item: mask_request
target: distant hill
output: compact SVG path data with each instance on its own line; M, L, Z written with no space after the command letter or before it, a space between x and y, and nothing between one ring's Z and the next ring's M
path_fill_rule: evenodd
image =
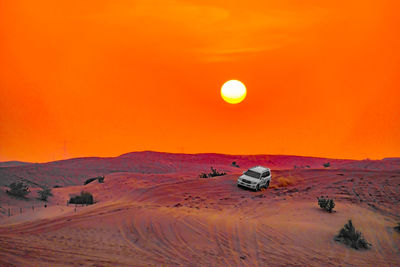
M239 173L250 167L257 165L263 165L269 167L273 170L282 169L324 169L323 163L330 163L329 169L352 169L375 170L387 170L400 169L400 159L372 160L361 160L333 159L310 157L278 155L231 155L210 153L196 154L181 154L144 151L124 154L120 156L103 158L97 157L78 158L44 163L25 164L4 168L0 168L0 186L8 185L10 183L17 180L24 180L33 185L45 185L49 186L60 185L81 185L87 178L119 172L125 172L145 174L189 173L196 175L203 171L209 171L211 166L229 173ZM232 166L233 160L240 166L239 168Z
M0 167L9 167L20 166L24 165L33 164L28 162L14 161L6 161L4 162L0 162Z

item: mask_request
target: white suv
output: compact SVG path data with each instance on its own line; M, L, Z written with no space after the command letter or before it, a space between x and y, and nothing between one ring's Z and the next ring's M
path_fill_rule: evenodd
M253 189L257 191L261 189L263 187L268 188L269 185L271 180L271 172L269 168L264 167L260 166L256 166L249 169L240 176L237 181L237 185L238 187L242 186Z

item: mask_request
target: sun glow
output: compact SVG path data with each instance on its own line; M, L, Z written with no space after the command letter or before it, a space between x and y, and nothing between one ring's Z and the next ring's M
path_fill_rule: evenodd
M237 80L228 80L230 81L225 82L221 88L221 95L224 101L231 104L237 104L241 102L245 99L247 92L246 94L246 89L245 85L241 82Z

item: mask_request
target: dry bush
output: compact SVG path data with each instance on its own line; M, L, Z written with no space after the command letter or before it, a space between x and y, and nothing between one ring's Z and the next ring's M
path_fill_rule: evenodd
M213 177L226 175L226 172L218 172L216 168L215 170L212 166L211 168L211 172L207 174L205 173L204 172L199 175L200 178L211 178Z
M46 187L45 187L41 190L40 190L37 192L40 200L45 201L47 201L49 196L53 196L53 195L50 188Z
M333 209L335 206L334 200L327 197L321 196L321 198L318 198L317 196L318 201L318 205L323 209L331 213Z
M14 196L21 197L25 198L26 195L30 193L30 189L29 189L28 185L21 181L17 182L14 182L9 185L10 190L6 190L6 194L7 193Z
M355 249L369 249L371 245L371 244L366 241L360 232L356 230L351 220L348 220L348 223L344 225L344 226L340 231L335 237L334 240L338 242L340 242Z
M70 198L69 203L74 204L92 204L94 203L94 199L92 194L89 192L82 191L80 195L76 196Z

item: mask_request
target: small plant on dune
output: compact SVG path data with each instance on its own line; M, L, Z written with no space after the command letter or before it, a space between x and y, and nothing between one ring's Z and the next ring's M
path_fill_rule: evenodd
M53 196L52 192L51 194L51 189L47 187L44 187L43 189L37 192L40 200L45 201L47 201L49 196Z
M233 161L232 164L233 167L235 167L239 168L240 166L235 162L237 161Z
M398 225L394 227L394 231L395 230L400 233L400 223L398 223Z
M206 173L202 172L199 176L201 178L208 178L208 175Z
M209 178L217 176L222 176L227 174L224 172L219 172L215 169L212 166L211 168L211 172L207 174L203 172L198 176L201 178Z
M70 198L69 203L74 204L93 204L94 202L93 196L92 194L88 192L82 191L80 195L76 196Z
M317 196L318 202L318 206L319 204L320 208L324 209L329 212L333 212L332 211L335 206L334 200L333 199L325 198L322 195L321 198L318 198Z
M366 241L363 237L361 233L362 232L357 231L353 225L351 220L349 220L347 224L345 224L343 228L339 231L338 235L335 236L334 240L338 242L340 242L355 249L368 249L372 245Z
M98 176L98 182L100 183L104 183L104 179L105 177L104 176L100 176L99 178Z
M30 193L30 189L29 189L28 185L27 185L21 181L19 182L14 182L9 185L10 190L6 190L6 194L7 193L14 196L23 197Z
M219 172L215 169L212 167L211 168L211 173L209 173L209 177L222 176L227 174L224 172Z
M325 163L322 165L326 168L330 167L330 163L328 162L326 163Z

